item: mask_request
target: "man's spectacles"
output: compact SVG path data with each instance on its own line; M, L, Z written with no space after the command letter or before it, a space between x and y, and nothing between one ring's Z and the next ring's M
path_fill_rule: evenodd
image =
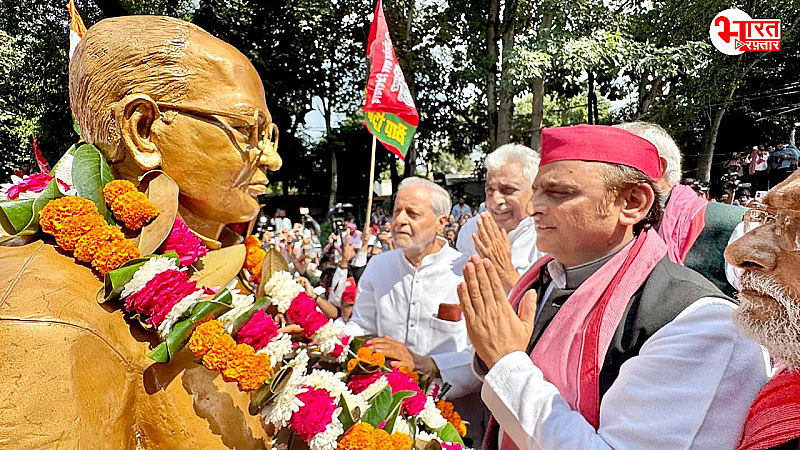
M166 108L198 116L212 117L222 124L231 134L231 138L236 142L235 135L240 134L246 136L249 144L253 144L258 151L253 159L251 155L250 162L257 162L268 148L277 153L278 143L278 128L270 119L267 113L257 107L251 115L220 111L197 107L181 105L164 102L155 102L159 108ZM232 125L225 120L220 120L219 117L236 120L238 124Z
M759 226L774 224L775 226L774 232L779 246L783 249L789 251L796 251L800 250L800 211L793 210L782 208L774 208L760 204L751 207L745 213L743 217L744 227L744 231L748 232Z

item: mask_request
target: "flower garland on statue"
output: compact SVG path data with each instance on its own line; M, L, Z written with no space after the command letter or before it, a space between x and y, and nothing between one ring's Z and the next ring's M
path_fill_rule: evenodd
M142 257L136 245L100 213L106 205L121 226L135 232L159 216L159 209L128 180L110 180L100 187L94 201L75 195L81 191L72 188L72 161L80 158L81 149L71 149L54 169L56 177L40 173L16 180L13 186L3 186L3 199L40 199L48 195L38 214L38 228L54 237L58 246L74 255L77 261L90 263L106 280L107 299L118 295L127 314L156 331L163 342L149 355L156 361L167 362L185 343L207 369L220 372L225 382L232 382L251 395L251 413L263 415L265 421L279 427L289 427L314 450L383 449L412 450L414 438L437 439L444 448L460 449L463 424L450 403L424 395L416 372L387 367L384 355L362 346L355 354L350 347L354 344L341 325L326 317L288 272L276 271L264 285L265 298L256 301L253 295L245 295L234 289L235 280L223 287L212 288L200 286L189 275L192 265L209 252L200 239L177 216L170 231L156 253ZM245 239L246 257L243 266L250 274L249 282L259 282L266 253L257 238L251 236ZM283 314L301 329L305 341L294 342L290 334L283 333L268 308ZM372 405L384 404L394 396L399 396L394 403L399 410L384 417ZM391 433L383 428L396 425ZM100 154L101 173L105 163Z
M270 401L256 407L266 422L279 427L289 427L314 450L383 449L412 450L414 437L438 440L446 448L461 449L460 436L467 430L450 403L440 400L441 410L434 398L425 394L419 384L419 375L405 368L388 368L384 355L362 345L355 354L350 348L351 338L345 334L342 327L326 317L289 273L278 271L264 285L270 304L255 302L251 296L241 296L233 301L234 307L227 314L197 326L189 340L189 349L201 358L204 366L221 372L224 379L237 383L241 390L252 392L255 398L264 390L273 388L272 382L283 377L282 388L273 394ZM402 395L403 399L391 433L384 430L387 418L375 423L362 421L378 396ZM310 343L292 343L288 336L279 332L277 323L265 310L270 305L302 328L302 334ZM342 365L341 369L331 371L320 366L323 360ZM280 351L267 351L272 345L288 342ZM320 363L314 363L309 352L321 353ZM449 418L458 418L459 422L451 424L441 411L446 411ZM441 432L449 426L452 430L443 440ZM360 411L361 421L352 419L355 410ZM252 360L259 355L265 355L258 363Z

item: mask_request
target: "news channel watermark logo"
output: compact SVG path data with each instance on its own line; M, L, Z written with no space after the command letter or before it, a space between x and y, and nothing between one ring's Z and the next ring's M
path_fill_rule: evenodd
M780 19L753 19L744 11L737 9L728 9L719 13L713 20L710 26L709 34L713 45L721 52L728 55L739 55L748 51L780 51L781 23Z

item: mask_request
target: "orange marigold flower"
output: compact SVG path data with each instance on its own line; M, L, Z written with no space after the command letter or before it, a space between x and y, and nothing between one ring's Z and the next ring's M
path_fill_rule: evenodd
M465 436L467 431L466 424L462 422L460 415L455 409L453 403L444 400L437 401L436 406L440 411L443 417L456 428L460 436Z
M56 234L57 231L64 227L64 220L73 216L78 215L93 214L97 215L98 211L96 205L90 200L75 196L65 196L48 202L39 213L39 224L42 230L50 234Z
M233 354L224 368L221 370L224 380L229 382L236 381L238 377L241 373L240 372L242 364L237 364L237 362L249 356L253 356L255 352L252 346L245 344L237 344L233 350ZM229 371L227 370L232 366L234 366L233 370Z
M224 334L219 337L208 352L204 356L202 361L204 366L208 369L213 370L223 370L227 365L230 360L235 356L236 344L232 337L228 334Z
M261 248L261 243L259 239L252 235L251 235L246 238L244 243L246 247L246 258L243 266L251 275L251 281L255 281L260 280L264 260L266 256L266 251Z
M359 361L359 359L355 358L351 359L350 359L347 364L347 370L348 372L352 372L355 368Z
M254 235L250 235L245 238L244 243L248 250L251 248L259 248L261 247L261 243L259 239L255 236Z
M385 362L385 357L382 353L374 351L368 347L362 346L357 352L357 358L354 358L348 361L347 368L348 372L352 372L360 361L366 366L383 366Z
M394 432L386 438L387 444L384 448L392 450L410 450L412 447L412 443L411 438L407 435L403 433L398 432Z
M127 180L113 180L105 185L103 189L103 193L105 201L115 209L117 200L124 194L131 192L136 192L137 190L136 186L131 182Z
M211 320L198 325L193 332L188 343L188 347L193 354L199 356L205 355L212 347L219 337L225 334L224 328L221 322L217 320Z
M97 212L79 215L75 215L64 219L60 224L56 224L59 229L55 232L56 243L63 249L69 251L73 251L79 239L94 229L106 225L105 221Z
M381 448L376 446L376 435L373 426L365 422L359 422L352 426L347 432L339 441L337 446L337 450L359 450Z
M84 262L91 262L95 254L105 243L119 241L124 239L124 235L118 228L104 223L85 234L75 243L74 254L75 258Z
M118 197L112 205L112 210L116 218L124 223L127 228L133 230L138 230L146 223L158 216L160 212L156 205L149 201L147 195L138 191L127 192Z
M409 376L414 382L418 384L419 382L419 374L405 366L401 366L397 369L401 372Z
M109 241L104 244L96 251L92 260L92 266L103 275L118 268L123 264L130 260L141 256L139 249L130 240L124 239L117 241Z
M253 354L237 358L229 362L229 363L222 373L224 379L237 382L240 390L245 391L251 391L260 387L269 376L271 372L270 365L270 358L265 354Z

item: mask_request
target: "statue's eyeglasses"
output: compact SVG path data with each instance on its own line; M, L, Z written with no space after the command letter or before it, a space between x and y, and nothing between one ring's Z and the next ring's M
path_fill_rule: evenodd
M267 113L257 107L252 115L233 113L191 106L180 105L164 102L156 102L157 107L170 109L196 116L212 117L227 128L231 135L232 140L236 142L235 136L238 134L243 135L248 139L248 143L253 144L258 151L254 158L251 156L250 162L257 162L262 155L266 152L268 148L277 153L279 135L277 126L271 121ZM219 116L240 122L232 125L225 120L220 120Z
M750 207L744 214L743 219L745 233L759 226L770 225L774 225L774 231L779 247L785 250L792 251L796 251L800 250L800 211L790 210L791 209L769 207L765 205L759 204Z

